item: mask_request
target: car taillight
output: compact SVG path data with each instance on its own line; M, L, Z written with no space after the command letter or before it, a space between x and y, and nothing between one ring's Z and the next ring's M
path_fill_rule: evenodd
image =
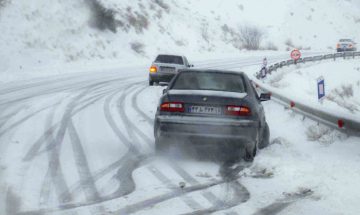
M160 111L171 112L183 112L185 111L184 104L181 102L165 102L160 105Z
M349 48L352 48L352 44L349 44Z
M155 66L151 66L150 69L150 73L156 73L157 71L157 67Z
M238 106L228 105L230 106L226 106L225 114L227 115L238 116L248 116L252 113L251 112L250 108L249 108L245 106Z
M340 44L338 43L336 47L339 48L340 48Z

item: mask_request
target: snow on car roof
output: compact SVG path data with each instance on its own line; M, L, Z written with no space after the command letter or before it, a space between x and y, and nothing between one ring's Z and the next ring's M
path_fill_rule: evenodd
M168 91L169 96L170 95L191 95L210 96L219 96L223 97L236 98L241 99L247 96L247 93L232 92L226 91L205 90L182 90L172 89Z

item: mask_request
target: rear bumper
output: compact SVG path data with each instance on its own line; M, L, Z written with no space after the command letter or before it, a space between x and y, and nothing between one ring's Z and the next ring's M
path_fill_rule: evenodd
M153 73L155 74L151 74L149 75L149 79L150 81L159 82L170 82L175 75L176 74L167 74L157 73Z
M337 52L341 52L350 51L354 51L357 49L355 48L337 48Z
M258 121L248 120L224 119L201 117L175 116L157 116L155 124L155 136L159 137L160 136L180 138L188 139L194 138L199 139L200 138L223 140L229 140L243 143L244 144L253 144L256 140L258 132Z

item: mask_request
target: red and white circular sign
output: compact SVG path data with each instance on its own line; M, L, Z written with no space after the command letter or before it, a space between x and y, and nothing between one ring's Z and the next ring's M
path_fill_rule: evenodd
M301 53L298 49L294 49L291 53L291 57L293 60L297 60L300 59L301 55Z

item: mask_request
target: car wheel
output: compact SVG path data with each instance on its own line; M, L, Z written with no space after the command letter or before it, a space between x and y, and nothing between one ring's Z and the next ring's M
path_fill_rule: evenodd
M270 133L268 124L266 122L265 126L261 140L259 144L259 149L262 149L269 145L270 141Z
M244 159L246 162L251 162L253 161L255 156L256 156L257 151L257 147L255 144L255 147L249 148L245 148L245 152Z
M156 138L155 139L155 151L158 155L159 154L166 152L168 147L167 138L165 138L161 136Z
M154 81L150 80L149 81L149 86L153 86L154 85Z

